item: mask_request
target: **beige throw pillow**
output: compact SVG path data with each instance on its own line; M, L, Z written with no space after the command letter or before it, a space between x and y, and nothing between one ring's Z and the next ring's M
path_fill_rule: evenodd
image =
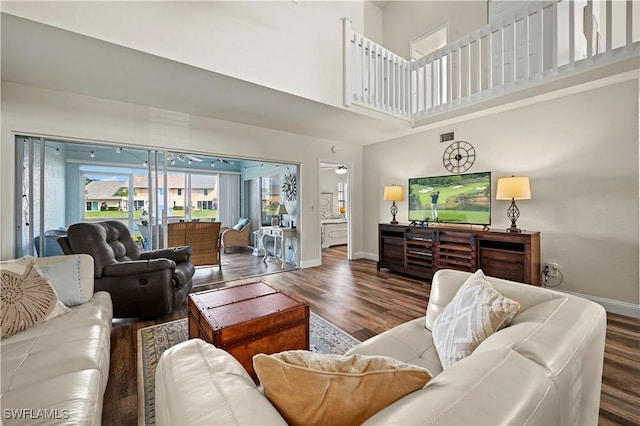
M274 405L285 419L289 425L358 425L377 412L405 395L421 388L432 378L426 369L401 362L389 357L356 355L347 356L319 354L307 351L286 351L272 355L259 354L253 357L254 368L263 387L265 395Z
M444 369L472 353L485 339L509 323L520 307L519 303L503 296L494 289L483 274L482 270L478 270L466 280L454 297L434 323L433 336L435 347Z
M37 266L33 257L25 257L19 259L0 263L0 297L1 301L0 318L3 338L27 329L40 321L46 321L70 310L60 302L54 289L47 278Z

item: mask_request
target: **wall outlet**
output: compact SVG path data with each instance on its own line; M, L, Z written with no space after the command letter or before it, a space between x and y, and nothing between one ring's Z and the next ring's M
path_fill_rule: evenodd
M545 270L546 270L549 277L555 277L559 276L560 272L559 271L559 267L557 263L553 263L549 262L545 264Z

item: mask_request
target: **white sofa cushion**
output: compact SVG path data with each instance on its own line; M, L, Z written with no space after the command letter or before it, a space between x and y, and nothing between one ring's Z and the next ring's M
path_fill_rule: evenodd
M68 424L99 425L101 421L103 400L109 373L112 306L109 293L99 292L87 303L73 307L70 312L4 339L0 348L2 365L1 388L3 410L31 410L35 414L38 410L47 409L61 417L60 422ZM4 425L32 424L47 423L47 419L30 419L4 418Z
M456 363L434 378L422 389L410 394L379 412L367 420L363 425L393 425L397 426L438 425L559 425L557 391L547 370L513 351L489 351L467 357Z
M105 386L108 376L112 311L110 295L105 292L98 292L91 301L73 308L66 314L4 339L1 346L2 367L1 388L3 403L5 394L23 388L32 388L42 381L81 370L95 369L102 372Z
M229 353L199 339L192 339L172 347L164 352L157 366L155 388L156 425L204 425L213 423L223 425L286 425L286 422L265 396L261 393L242 365Z
M425 328L424 316L402 324L366 340L350 350L345 354L349 355L355 353L366 355L379 355L383 354L403 362L413 364L427 369L433 377L440 373L443 369L436 351L431 332Z
M69 312L3 339L0 348L0 357L2 369L0 393L4 418L2 422L6 426L20 424L68 424L97 425L101 423L103 400L109 373L111 324L113 311L110 295L105 292L98 292L87 302L73 307ZM93 293L93 259L88 256L81 260L81 277L83 288ZM37 263L49 258L38 258ZM44 417L55 415L55 419Z

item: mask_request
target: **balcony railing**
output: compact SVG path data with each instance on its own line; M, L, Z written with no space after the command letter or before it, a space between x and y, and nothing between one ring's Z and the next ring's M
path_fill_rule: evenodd
M411 119L411 104L410 99L411 89L410 80L411 63L363 36L351 30L351 23L346 17L343 21L344 25L344 81L345 105L349 106L352 103L379 111L400 118Z
M351 30L350 20L344 19L344 97L345 105L355 104L383 113L415 122L439 113L508 93L546 83L574 74L640 56L640 2L629 0L589 0L578 7L574 1L540 3L536 6L526 6L516 12L418 60L408 61Z

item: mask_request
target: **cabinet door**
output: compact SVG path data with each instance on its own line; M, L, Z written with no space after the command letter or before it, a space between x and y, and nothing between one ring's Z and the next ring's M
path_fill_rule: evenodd
M480 247L480 267L486 275L488 275L521 282L525 282L525 278L524 251L519 251Z
M473 234L467 233L447 231L438 231L437 258L437 269L448 268L472 272L476 270L476 259L475 238Z
M405 242L405 250L406 272L413 275L425 278L431 278L434 271L434 260L435 232L431 230L420 228L411 228L407 230L407 236Z
M380 260L383 264L382 267L401 268L404 266L404 239L390 236L383 236L381 239L381 255Z

